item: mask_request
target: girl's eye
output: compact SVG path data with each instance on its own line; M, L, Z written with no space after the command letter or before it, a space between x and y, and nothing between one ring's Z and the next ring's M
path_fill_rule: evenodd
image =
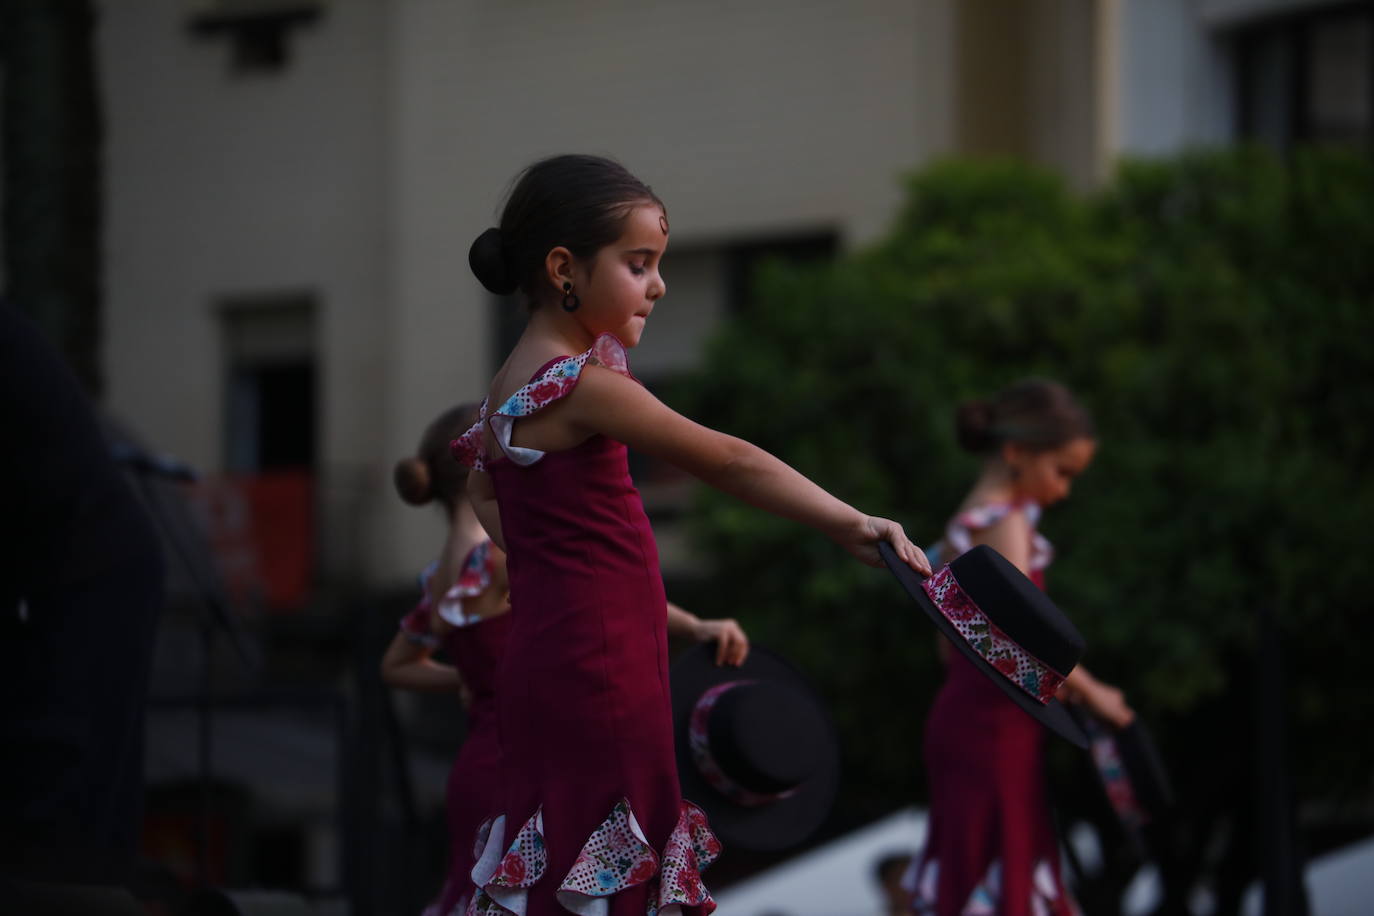
M630 264L629 268L632 274L636 276L642 275L645 271L645 266L641 264Z

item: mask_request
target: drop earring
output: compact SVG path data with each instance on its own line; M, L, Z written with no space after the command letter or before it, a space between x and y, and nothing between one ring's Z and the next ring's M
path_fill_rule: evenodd
M572 290L572 283L566 280L563 284L563 290L564 294L561 305L562 309L566 312L574 312L580 305L580 299Z

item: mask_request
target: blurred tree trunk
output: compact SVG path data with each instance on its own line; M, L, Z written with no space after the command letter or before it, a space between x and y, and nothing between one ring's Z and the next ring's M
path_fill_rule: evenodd
M0 121L3 125L3 271L6 299L31 315L63 352L90 394L99 396L102 381L99 366L101 283L101 160L103 129L96 86L94 44L95 19L91 0L0 0Z

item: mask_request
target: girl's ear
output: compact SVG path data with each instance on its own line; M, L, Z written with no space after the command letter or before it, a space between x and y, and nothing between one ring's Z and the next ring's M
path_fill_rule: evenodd
M1000 456L1003 462L1011 472L1013 477L1018 476L1028 454L1027 450L1018 443L1010 441L1004 441L1000 449Z
M574 267L574 258L571 252L565 247L559 246L550 250L545 259L546 276L553 288L561 294L565 283L574 283L573 271Z

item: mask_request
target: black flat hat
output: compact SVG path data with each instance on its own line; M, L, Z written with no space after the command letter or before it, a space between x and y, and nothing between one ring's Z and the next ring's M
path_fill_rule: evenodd
M839 749L835 728L821 700L802 675L779 656L755 643L742 666L716 666L714 644L700 644L683 653L671 667L671 689L677 764L683 796L706 810L712 829L726 846L763 851L781 850L801 842L819 826L831 810L839 782Z
M1003 690L1010 699L1052 731L1081 748L1089 746L1086 734L1054 696L1056 688L1081 659L1085 644L1075 627L1040 589L993 548L978 544L924 580L901 559L887 542L879 542L879 551L889 569L956 649Z

